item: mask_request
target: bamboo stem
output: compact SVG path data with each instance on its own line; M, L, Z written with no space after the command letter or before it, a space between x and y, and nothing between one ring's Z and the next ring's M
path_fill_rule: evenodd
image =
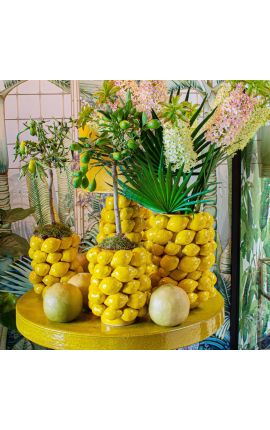
M118 182L117 165L116 161L113 161L112 164L112 174L113 186L114 206L115 219L116 229L116 235L121 235L122 233L120 218L120 214L118 202Z
M51 168L48 171L48 182L49 200L50 212L52 223L53 224L55 224L56 223L54 211L53 198L53 172Z

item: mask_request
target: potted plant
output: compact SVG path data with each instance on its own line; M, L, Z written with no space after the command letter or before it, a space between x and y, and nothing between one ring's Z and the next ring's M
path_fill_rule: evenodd
M133 155L141 144L141 128L155 128L160 125L158 120L146 121L142 127L142 114L136 110L132 102L130 92L127 93L126 100L122 100L118 106L113 106L118 88L111 82L105 81L97 96L103 106L99 110L89 107L83 109L78 121L78 126L83 127L87 124L96 128L97 132L94 139L82 139L76 143L72 144L71 149L79 151L83 159L87 162L91 161L91 167L104 169L112 176L113 197L107 200L104 212L108 224L115 224L115 229L95 247L88 251L89 270L92 275L89 291L89 305L94 315L101 317L101 321L106 324L119 326L133 323L137 317L144 317L147 313L147 305L151 288L151 283L149 273L152 265L150 253L142 247L137 246L131 239L135 236L125 237L123 226L128 225L128 220L123 219L123 214L133 211L129 200L120 195L118 191L118 177L121 166L126 160L132 160ZM74 187L88 186L89 191L95 191L95 177L88 185L85 179L87 171L81 170L74 172Z
M37 175L44 183L44 187L48 187L51 223L46 225L40 225L35 229L34 234L30 240L30 244L29 255L32 260L31 264L33 269L29 276L30 281L34 287L34 291L38 294L44 293L46 288L57 282L66 282L72 276L79 271L83 272L82 268L77 260L78 248L81 238L72 232L69 226L58 222L57 215L55 211L53 192L53 169L65 169L66 164L69 159L69 151L65 144L65 140L69 134L73 122L55 121L51 124L43 120L39 121L31 120L24 124L25 128L18 133L15 150L15 160L18 156L22 163L21 174L22 176L29 172L34 176ZM21 140L21 135L27 131L37 140Z

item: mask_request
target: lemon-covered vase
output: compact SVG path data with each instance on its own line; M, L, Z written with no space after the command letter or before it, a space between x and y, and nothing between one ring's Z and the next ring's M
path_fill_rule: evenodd
M152 270L151 254L143 247L139 247L132 245L130 241L123 237L115 238L112 238L112 246L116 247L116 243L118 249L110 249L110 238L104 240L102 244L90 249L87 254L87 258L89 262L89 271L92 275L89 290L89 306L93 314L101 318L102 323L109 325L118 326L128 325L134 323L137 318L141 318L146 316L148 312L148 306L151 290L151 281L150 277Z
M38 294L44 294L47 288L58 282L64 283L75 274L84 271L77 258L80 241L80 237L76 234L71 232L69 228L60 224L54 224L37 228L30 240L30 244L29 255L31 259L31 265L33 269L29 275L29 280L33 285L34 291Z
M203 302L216 295L216 291L214 287L216 282L216 275L210 270L215 262L215 252L216 248L214 222L213 216L206 212L200 212L195 214L185 215L165 215L161 214L157 215L152 215L147 221L148 228L145 232L143 245L152 253L152 262L156 266L156 270L151 276L152 286L155 287L165 284L170 284L178 286L182 288L187 292L190 302L191 308L197 307Z

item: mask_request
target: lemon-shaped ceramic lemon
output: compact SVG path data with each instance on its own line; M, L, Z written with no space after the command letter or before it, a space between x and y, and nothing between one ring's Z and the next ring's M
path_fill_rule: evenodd
M33 255L32 259L38 263L42 263L46 262L47 256L48 254L40 250L36 250Z
M184 279L179 282L179 287L183 288L186 292L191 293L197 288L198 284L198 282L192 279Z
M50 265L46 263L36 263L34 267L34 270L36 274L42 277L46 276L48 273L50 269Z
M98 253L97 258L97 263L101 264L102 265L108 265L111 261L114 255L113 251L109 250L102 250L102 251Z
M58 277L53 276L48 274L44 277L43 277L42 281L45 285L49 287L60 281L60 278Z
M48 319L51 321L62 323L71 321L78 317L82 310L83 299L82 297L81 290L70 284L65 284L57 283L52 286L46 290L43 299L43 306L44 312Z
M200 247L197 245L193 243L189 243L191 244L185 245L182 249L182 253L187 256L197 256L200 252Z
M141 281L133 279L135 280L130 281L126 283L125 284L122 291L124 292L122 293L130 294L134 293L138 291L140 287L140 282ZM149 278L150 282L151 284L151 280Z
M117 266L112 273L111 276L115 278L121 282L127 282L131 281L137 276L138 272L138 270L131 266Z
M111 267L107 265L106 266L99 264L94 265L93 276L99 279L102 279L108 277L111 273L112 269Z
M170 218L167 225L167 229L171 231L176 233L182 231L180 230L184 230L187 226L189 222L189 218L185 216L179 215L175 215L171 217Z
M58 262L51 265L50 270L49 274L56 277L62 277L68 272L69 268L69 263L65 262ZM46 272L44 276L47 274Z
M138 315L139 311L137 309L133 309L128 307L124 309L122 316L122 320L128 322L130 322L135 321L135 320Z
M201 270L199 267L201 262L200 258L196 257L192 257L184 256L185 257L181 258L179 265L179 269L183 271L184 272L192 272L198 270L196 269ZM206 256L205 258L207 258Z
M188 228L195 231L199 231L205 228L207 224L207 217L203 214L205 213L197 213L192 216L191 215L191 219L188 225Z
M106 298L104 304L107 306L112 308L113 309L120 309L124 307L127 304L128 300L128 295L121 293L118 292L118 293L110 295Z
M72 245L73 238L70 236L68 237L63 237L61 240L60 249L63 250L70 248Z
M57 238L48 238L44 240L41 247L41 251L43 251L47 253L52 253L56 252L60 248L61 240Z
M121 289L123 284L118 280L112 277L104 277L99 284L99 289L105 294L109 295L118 293Z
M41 250L42 245L44 241L43 239L37 236L32 236L30 240L30 248L35 251L36 250Z
M111 261L111 265L114 269L115 268L118 266L128 266L131 261L133 254L131 250L119 250L115 252Z
M41 282L42 280L42 276L39 276L35 271L31 271L29 274L29 281L33 284L37 284Z
M54 252L56 253L50 253L47 255L47 259L46 260L49 264L53 264L61 260L62 256L62 253L58 252Z

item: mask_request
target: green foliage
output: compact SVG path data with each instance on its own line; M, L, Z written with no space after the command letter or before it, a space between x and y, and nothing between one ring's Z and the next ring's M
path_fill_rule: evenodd
M0 324L1 324L9 329L16 329L16 318L15 314L16 300L16 296L10 293L0 293Z
M37 121L32 119L25 123L24 124L25 128L18 133L16 141L15 152L15 161L18 157L23 163L21 170L21 175L24 176L27 171L42 178L47 175L46 171L53 168L65 169L65 164L69 158L69 152L65 144L65 140L69 134L72 125L72 121L68 122L55 120L52 124L45 120ZM21 135L27 131L31 132L30 135L36 137L38 141L26 140L20 141Z
M43 238L44 239L51 237L57 238L68 237L72 235L72 232L69 226L60 223L56 223L54 224L49 224L37 227L34 231L34 234L39 236Z
M269 103L270 101L270 80L231 80L228 82L231 82L234 86L239 83L243 83L247 94L250 95L257 97L259 96L261 97L263 102L265 103Z
M132 242L124 236L120 236L114 235L116 236L105 238L102 243L98 245L100 249L120 250L124 249L128 250L133 249L137 246L136 244Z
M41 178L37 176L33 175L27 171L26 174L26 180L28 192L28 197L30 206L35 207L35 211L33 215L37 224L40 225L48 224L51 222L50 209L49 195L48 190L48 186L46 178Z
M114 82L109 80L104 80L102 85L100 89L94 93L94 96L99 104L102 104L110 102L114 103L117 94L120 88L114 85Z
M21 255L26 255L28 251L29 247L27 240L20 236L14 233L10 232L6 232L2 231L4 232L0 232L0 256L9 257L17 257ZM35 208L22 209L24 208L15 208L7 210L0 209L0 228L4 225L24 219L34 212Z
M32 288L32 284L30 282L28 278L30 273L32 269L29 258L23 257L23 258L16 260L10 264L9 268L5 272L0 274L0 292L5 293L10 293L16 296L20 296L24 294Z
M170 103L162 103L162 107L160 115L166 122L170 122L176 125L179 119L185 122L189 122L189 121L198 109L198 105L195 105L187 101L180 102L180 96L175 96L171 98Z

